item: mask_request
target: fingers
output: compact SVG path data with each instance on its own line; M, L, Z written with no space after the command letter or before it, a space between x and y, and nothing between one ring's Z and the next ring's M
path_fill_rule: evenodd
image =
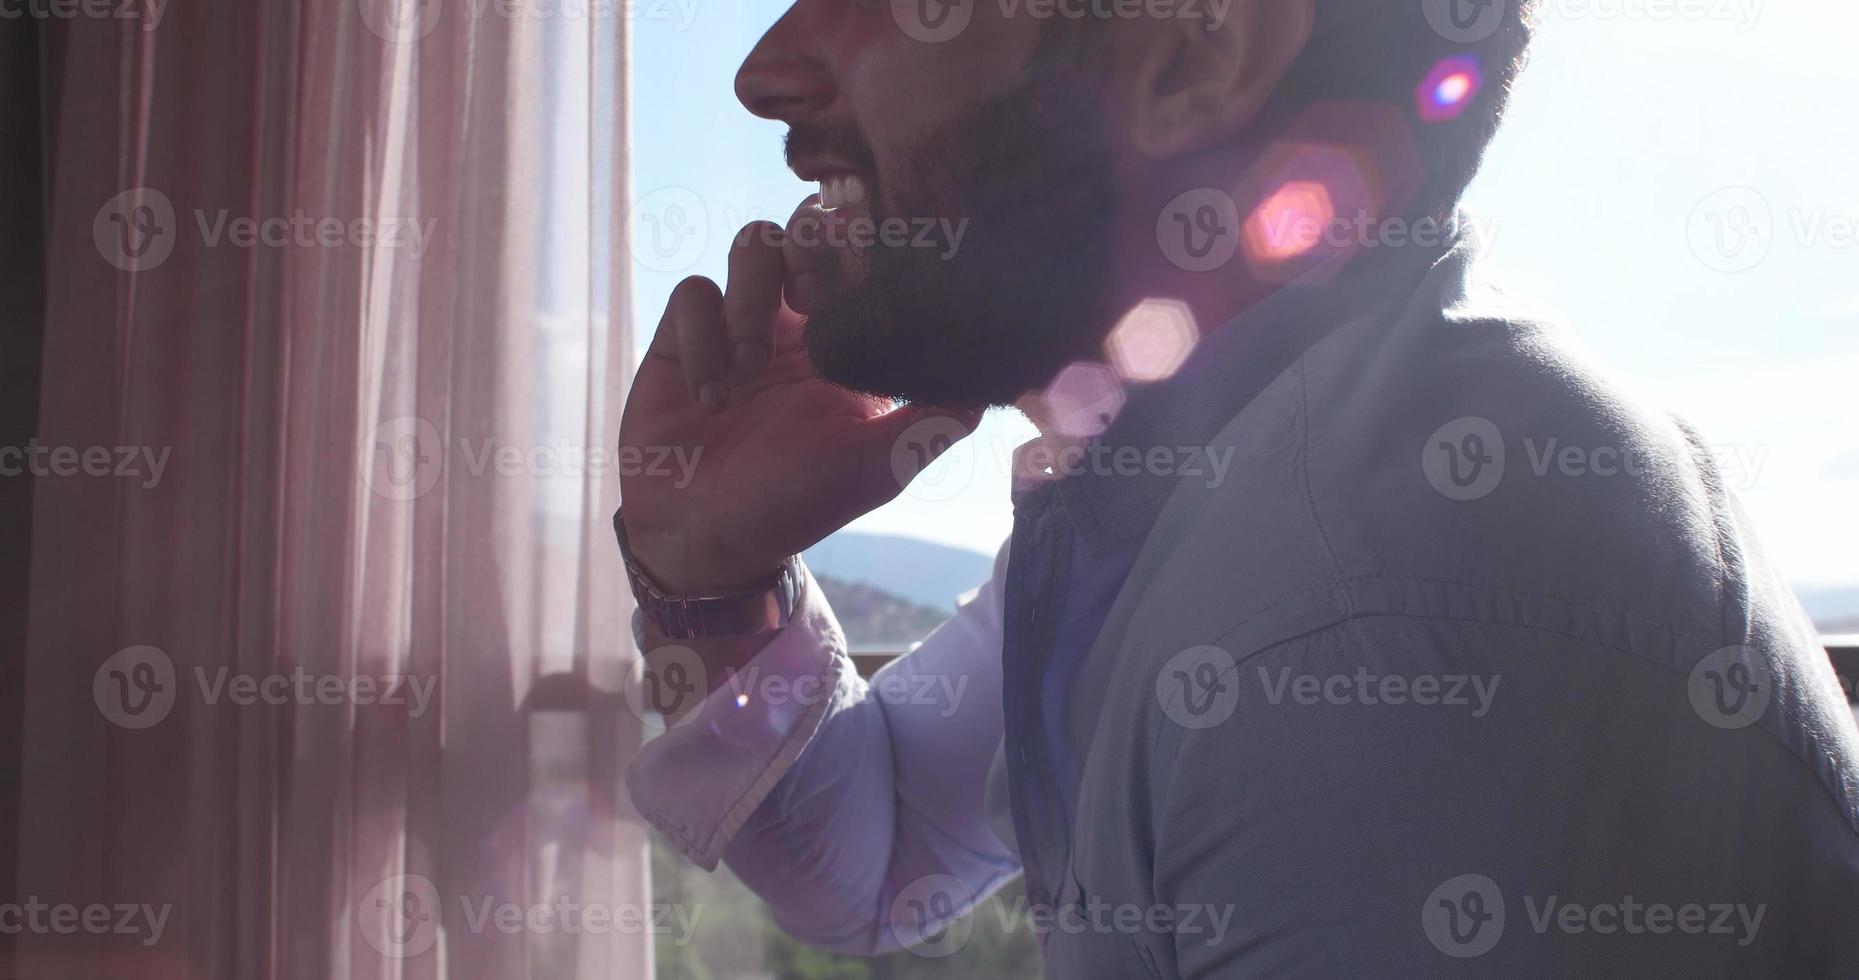
M767 365L777 346L776 328L781 309L784 232L780 226L768 221L757 221L745 226L738 235L729 255L728 289L724 301L727 340L731 367L745 375L754 374Z
M822 231L828 218L819 206L819 195L812 195L802 202L790 218L788 234L784 237L782 255L785 272L784 290L788 306L803 316L813 312L824 284L824 266L832 260L821 244L824 238Z
M717 411L727 404L729 391L723 292L710 279L694 276L683 280L673 292L647 354L675 358L691 396L708 410Z
M753 375L765 368L781 345L798 342L799 318L782 304L786 232L773 222L759 221L744 227L733 243L728 261L728 294L707 278L696 276L685 279L674 289L647 353L677 362L691 396L711 412L722 409L729 401L732 371L738 378Z

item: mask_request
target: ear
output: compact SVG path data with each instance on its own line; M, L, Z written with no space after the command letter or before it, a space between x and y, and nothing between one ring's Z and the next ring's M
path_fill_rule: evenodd
M1156 18L1145 38L1144 49L1135 60L1129 106L1130 137L1137 151L1152 159L1168 159L1215 144L1243 130L1253 120L1308 41L1315 20L1314 0L1209 0L1202 8L1205 16Z

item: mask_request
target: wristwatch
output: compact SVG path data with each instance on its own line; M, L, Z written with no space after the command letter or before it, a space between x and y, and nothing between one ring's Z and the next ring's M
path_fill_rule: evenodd
M788 625L797 609L804 579L797 556L788 557L770 579L733 591L699 595L674 595L659 587L640 565L630 548L620 510L616 510L613 523L623 562L640 612L668 639L683 640L745 636L782 629Z

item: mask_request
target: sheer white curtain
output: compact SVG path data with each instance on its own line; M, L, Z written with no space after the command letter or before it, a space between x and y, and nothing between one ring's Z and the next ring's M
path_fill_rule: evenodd
M50 279L40 446L77 451L79 473L37 480L25 707L20 895L47 906L139 908L102 930L27 930L7 974L33 978L649 977L652 939L630 919L648 900L645 838L619 781L641 732L616 693L632 661L628 602L606 520L618 501L612 446L630 365L625 238L625 20L607 13L419 0L204 0L167 5L161 21L53 21Z

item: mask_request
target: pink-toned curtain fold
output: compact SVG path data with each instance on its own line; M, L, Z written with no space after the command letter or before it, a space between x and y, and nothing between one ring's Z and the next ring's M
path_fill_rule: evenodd
M645 837L619 778L642 733L614 694L632 663L626 593L606 523L619 491L609 456L631 359L624 232L613 203L625 200L624 17L500 17L493 6L414 0L203 0L167 5L161 23L84 19L45 25L56 38L49 291L40 446L110 449L113 472L39 477L35 497L18 895L50 905L146 907L129 931L26 932L5 975L32 979L649 977L651 935L526 922L514 931L471 913L575 904L615 913L648 903ZM240 704L240 677L265 696Z

